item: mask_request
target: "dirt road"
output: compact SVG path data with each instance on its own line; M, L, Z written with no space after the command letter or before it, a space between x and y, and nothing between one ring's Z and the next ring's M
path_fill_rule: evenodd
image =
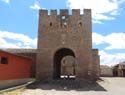
M99 81L96 83L92 83L77 81L70 80L66 81L53 81L49 82L45 81L34 83L36 84L29 85L25 91L20 94L23 95L125 95L125 78L113 77L108 77L106 78L102 78L103 81Z

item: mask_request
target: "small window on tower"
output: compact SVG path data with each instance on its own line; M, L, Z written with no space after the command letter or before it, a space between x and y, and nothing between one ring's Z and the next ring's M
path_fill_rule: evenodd
M52 22L50 22L50 26L52 26Z
M8 58L6 57L1 57L1 64L8 64Z
M66 16L62 16L62 18L61 16L62 20L66 19Z
M79 25L82 26L82 22L79 22Z

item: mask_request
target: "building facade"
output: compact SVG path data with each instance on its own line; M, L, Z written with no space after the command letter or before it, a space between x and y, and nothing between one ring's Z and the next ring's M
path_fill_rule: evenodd
M113 76L113 72L112 67L105 65L100 65L100 76L105 77L112 77Z
M120 62L120 63L114 66L113 67L113 76L117 77L117 76L121 77L125 77L125 62Z
M31 71L30 74L31 72L31 76L32 78L36 77L36 58L37 52L36 54L37 49L21 49L17 48L19 49L15 48L8 48L4 49L1 50L14 54L26 57L30 58L32 62L30 63L32 63L31 66Z
M80 10L76 9L72 9L72 15L69 15L68 10L64 9L62 9L58 15L56 10L51 10L50 15L48 15L48 11L46 10L40 10L39 13L39 21L38 38L38 42L36 66L36 75L37 79L57 79L61 78L62 74L61 72L64 71L67 76L73 75L77 79L89 79L93 80L97 78L99 75L99 59L98 50L96 49L92 49L92 27L91 10L89 9L84 9L84 14L82 15L80 14ZM62 69L64 65L66 69L70 66L69 70L62 70Z
M31 76L31 68L32 60L30 58L14 54L10 53L0 50L0 81L3 80L12 80L17 79L30 78Z

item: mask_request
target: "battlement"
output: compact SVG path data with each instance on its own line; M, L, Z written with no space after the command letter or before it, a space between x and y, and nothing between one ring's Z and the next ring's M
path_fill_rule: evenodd
M70 15L69 12L69 10L67 9L60 9L60 13L58 14L57 15L57 10L50 10L50 15L48 11L49 10L45 10L41 9L39 11L40 15L45 16L51 15L49 16L53 15L52 16L56 15L54 16L58 15L65 16ZM72 11L71 15L82 15L80 13L80 9L72 9ZM83 12L84 14L83 15L87 14L91 14L91 9L84 9Z

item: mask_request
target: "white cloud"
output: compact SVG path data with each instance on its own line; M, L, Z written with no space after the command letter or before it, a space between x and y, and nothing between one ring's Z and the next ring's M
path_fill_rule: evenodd
M37 1L35 1L34 5L30 6L31 9L35 10L39 10L41 8L39 2Z
M125 49L125 33L113 33L111 34L106 36L106 37L105 41L111 45L105 49Z
M8 4L10 3L10 0L0 0Z
M25 34L16 33L5 31L0 31L0 48L36 48L37 44L37 38L35 38L33 39L28 36L24 35Z
M113 16L117 15L120 15L120 13L116 10L115 10L111 12L110 15L115 15Z
M92 34L93 42L95 45L104 44L106 43L110 45L105 48L106 50L117 49L125 49L125 33L114 33L104 36L100 34L94 33Z
M103 24L101 21L97 20L93 20L92 22L94 23Z
M121 62L125 61L125 53L119 53L113 54L109 54L104 51L99 51L101 64L103 64L107 65L112 66L119 63L120 62Z
M104 36L100 34L96 33L94 33L92 34L93 44L98 45L104 44L108 44L109 45L105 48L102 48L101 52L100 50L99 52L101 65L102 64L111 66L119 63L120 62L125 61L125 52L119 53L115 53L115 50L113 54L107 53L106 50L119 49L117 50L121 49L125 49L125 33L112 33L108 35Z
M104 37L100 34L98 34L93 32L92 35L92 39L94 44L97 45L102 44L104 41Z
M125 33L113 33L111 34L106 36L105 38L105 42L109 43L111 45L105 49L108 49L106 50L113 49L125 49Z
M83 9L88 8L92 9L92 17L94 21L94 23L99 22L99 23L103 20L111 20L115 19L115 15L118 15L121 8L120 7L121 4L125 3L125 0L67 0L67 6L71 8L72 9Z

